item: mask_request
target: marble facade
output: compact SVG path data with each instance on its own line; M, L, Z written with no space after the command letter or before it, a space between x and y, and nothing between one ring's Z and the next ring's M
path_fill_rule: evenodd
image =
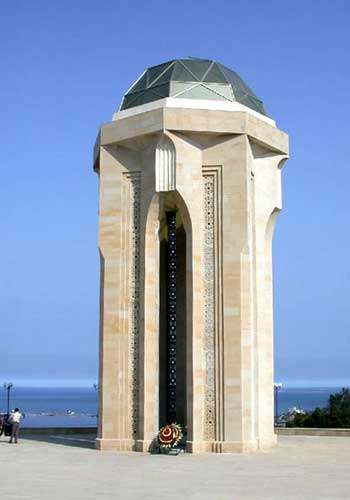
M187 451L195 453L212 452L216 453L245 452L271 448L276 442L273 424L273 322L271 245L276 219L281 207L281 168L288 155L288 136L277 128L273 120L238 103L166 98L116 113L112 121L101 127L94 151L94 167L99 177L99 246L101 263L100 334L99 412L98 449L122 451L127 450L148 451L160 425L160 381L162 320L161 275L161 243L164 237L164 213L169 209L178 211L178 227L184 232L181 316L182 374L184 418L188 430Z

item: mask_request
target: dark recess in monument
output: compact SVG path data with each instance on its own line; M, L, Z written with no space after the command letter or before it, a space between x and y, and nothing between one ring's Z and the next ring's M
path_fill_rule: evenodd
M166 212L168 233L167 252L167 264L166 285L167 295L166 293L167 303L166 309L167 325L167 419L168 423L172 423L176 422L176 406L177 368L176 364L177 358L177 351L176 347L177 341L176 337L177 333L176 325L177 307L177 256L176 233L176 212Z
M186 234L182 224L179 228L180 217L178 211L166 212L167 224L167 237L160 242L160 326L159 349L159 426L169 423L177 422L184 426L186 422Z

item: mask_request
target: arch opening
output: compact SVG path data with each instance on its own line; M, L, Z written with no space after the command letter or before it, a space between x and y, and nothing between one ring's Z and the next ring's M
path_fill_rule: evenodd
M159 314L159 427L169 423L177 422L185 427L187 423L187 364L186 360L188 339L187 320L188 267L187 262L188 238L182 209L179 208L179 201L174 193L161 195L159 243L160 247L159 274L159 297L160 301Z

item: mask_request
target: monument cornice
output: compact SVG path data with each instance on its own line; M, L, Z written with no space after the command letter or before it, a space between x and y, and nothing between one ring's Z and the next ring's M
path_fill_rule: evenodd
M242 110L202 109L195 109L187 107L161 107L156 109L135 113L130 116L120 117L101 126L96 142L94 152L94 161L95 169L99 169L96 163L101 146L115 145L124 141L166 131L174 131L186 134L186 132L192 133L218 135L226 134L239 135L246 135L251 139L269 150L282 154L289 155L288 135L274 126L272 120L267 121L265 116L260 118L258 113L253 114L249 111ZM118 114L123 115L124 111Z

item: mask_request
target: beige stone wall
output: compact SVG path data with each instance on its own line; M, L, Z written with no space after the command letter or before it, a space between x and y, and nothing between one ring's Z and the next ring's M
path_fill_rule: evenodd
M268 448L275 443L273 428L273 332L271 243L276 216L281 208L281 187L280 168L288 153L287 136L270 124L248 113L189 109L159 109L140 114L136 114L103 126L96 146L95 167L99 173L100 189L101 313L100 350L100 399L98 447L104 449L147 451L158 430L159 383L159 233L166 203L180 211L186 233L187 399L188 451L236 452ZM163 151L172 156L176 172L169 169L169 179L162 177L167 171ZM156 158L161 158L162 163L156 167ZM157 146L162 148L162 157L157 152Z

